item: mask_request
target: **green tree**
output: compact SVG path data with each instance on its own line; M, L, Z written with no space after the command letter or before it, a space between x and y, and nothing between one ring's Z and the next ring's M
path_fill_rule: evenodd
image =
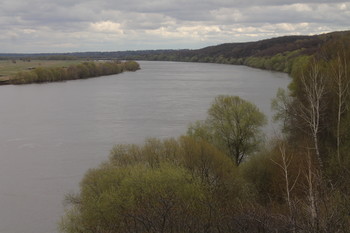
M253 196L252 191L239 176L239 172L233 161L223 153L212 145L205 141L183 136L178 139L168 139L164 140L152 139L147 139L144 145L118 145L113 148L109 160L96 169L91 169L83 178L78 195L67 196L67 203L70 204L60 224L60 230L67 233L90 232L230 232L240 226L233 219L236 213L239 217L239 206L247 201L251 201Z
M256 151L262 140L262 135L261 128L266 122L266 118L264 114L260 112L258 108L253 104L236 96L227 96L221 95L216 97L212 105L208 111L208 116L205 122L190 126L188 133L191 136L202 138L209 141L228 154L234 161L237 166L239 166L246 156Z
M205 206L202 205L205 195L205 191L202 187L198 178L194 178L189 172L182 168L167 164L163 164L158 168L153 168L143 165L128 166L124 168L119 168L114 166L106 165L98 169L91 170L85 177L81 185L81 191L79 195L68 200L74 206L67 213L60 225L61 231L70 233L83 232L184 232L201 231L202 223Z

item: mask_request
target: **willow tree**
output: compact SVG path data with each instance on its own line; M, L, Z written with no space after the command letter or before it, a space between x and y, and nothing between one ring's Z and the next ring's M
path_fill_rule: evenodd
M242 99L237 96L229 96L221 95L216 97L209 110L207 119L201 123L197 123L189 128L188 133L190 136L201 137L209 141L228 154L233 159L237 166L239 166L246 156L255 152L262 140L262 134L261 127L266 124L266 118L264 114L260 112L258 108L254 104Z

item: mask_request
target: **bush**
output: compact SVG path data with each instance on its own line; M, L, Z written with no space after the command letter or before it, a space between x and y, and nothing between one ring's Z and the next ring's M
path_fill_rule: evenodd
M111 152L110 160L99 167L88 172L82 181L79 194L69 197L70 206L60 225L61 231L70 233L79 232L224 232L234 227L232 220L239 210L238 206L251 197L249 190L245 184L237 176L237 169L233 162L224 154L206 142L187 137L182 137L177 140L173 139L162 140L148 139L143 146L133 145L116 145Z
M81 185L81 193L79 197L79 201L62 222L61 229L66 232L78 232L76 228L84 232L190 232L199 231L203 217L200 213L204 213L205 206L201 205L205 197L204 190L201 186L199 180L192 177L189 172L182 168L167 164L163 164L158 168L153 168L143 165L128 166L122 169L111 166L106 166L99 169L91 170L85 177Z

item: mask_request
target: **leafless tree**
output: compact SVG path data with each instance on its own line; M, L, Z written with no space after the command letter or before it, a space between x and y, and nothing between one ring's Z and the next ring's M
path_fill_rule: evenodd
M278 162L272 159L270 160L275 164L280 168L281 168L283 176L285 183L285 188L286 200L291 214L292 208L291 193L295 187L296 184L298 180L300 173L300 169L297 176L294 180L291 180L290 173L290 167L292 160L292 156L287 154L286 150L286 146L284 141L280 141L278 147L280 153L281 161Z
M307 169L304 173L307 182L306 183L306 188L305 188L307 199L307 211L309 214L310 218L311 228L315 230L316 233L318 228L319 227L318 222L318 206L317 201L318 195L317 188L317 184L319 184L319 177L318 175L313 168L312 164L312 160L309 148L307 151Z
M323 165L319 150L319 144L318 135L321 129L321 116L325 108L324 99L326 92L326 87L325 76L321 72L320 65L313 61L308 72L301 75L300 79L301 81L303 93L303 100L298 102L296 106L296 112L298 116L305 123L306 127L306 131L312 138L313 143L316 157L320 166L322 169ZM301 129L305 131L305 127Z
M347 104L346 100L349 95L350 79L349 81L347 63L345 56L345 52L343 50L343 54L338 53L336 60L332 64L332 79L334 83L336 98L337 96L337 121L336 132L337 154L337 158L339 163L341 163L340 149L341 139L341 122L343 114L347 111Z
M286 197L286 201L288 206L289 212L289 221L293 224L291 225L295 226L295 220L293 212L293 206L291 194L297 183L298 179L300 175L300 170L299 168L298 175L294 178L291 177L290 166L293 158L291 154L287 154L285 140L279 140L278 145L279 153L281 161L276 161L272 159L270 160L275 164L280 168L281 168L283 177L285 183L285 187L284 189ZM293 232L295 232L295 227L293 227Z

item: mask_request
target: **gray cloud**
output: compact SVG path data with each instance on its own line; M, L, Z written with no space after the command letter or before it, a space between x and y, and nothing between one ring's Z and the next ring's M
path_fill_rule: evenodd
M1 0L0 5L0 52L52 52L106 50L173 48L196 48L219 43L256 40L289 34L312 34L338 30L345 30L350 28L350 2L338 0L310 0L306 1L278 0L150 0L146 2L139 0L39 0Z

